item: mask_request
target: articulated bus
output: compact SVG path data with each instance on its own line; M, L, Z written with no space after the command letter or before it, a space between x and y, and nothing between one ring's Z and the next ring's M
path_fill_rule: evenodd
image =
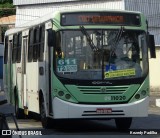
M93 9L95 10L71 10L57 11L44 17L7 31L5 35L4 68L4 89L7 94L9 102L14 105L17 116L22 117L24 113L34 112L40 114L43 128L48 128L51 124L50 118L56 121L66 119L115 119L117 128L126 129L130 128L133 117L144 117L148 115L149 91L149 73L148 50L150 48L151 57L155 57L154 37L148 33L148 28L147 21L143 14L139 12L123 11L110 11Z

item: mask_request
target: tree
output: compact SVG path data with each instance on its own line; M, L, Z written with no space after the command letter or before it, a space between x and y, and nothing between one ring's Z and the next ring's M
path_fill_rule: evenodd
M16 13L16 9L14 5L13 4L13 0L0 0L0 18L3 17L10 16L11 15L15 15ZM0 34L0 42L3 42L4 38L4 34L5 32L8 28L9 27L5 25L1 25L0 23L0 31L1 29Z
M6 17L4 16L14 15L16 12L15 6L13 4L13 0L0 0L0 17Z

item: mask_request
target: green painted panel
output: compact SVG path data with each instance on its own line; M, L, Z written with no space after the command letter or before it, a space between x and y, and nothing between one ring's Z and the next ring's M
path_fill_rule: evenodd
M120 103L127 102L134 94L140 86L141 85L134 84L136 85L132 85L116 86L87 86L81 87L73 85L65 85L68 90L79 102L86 103Z

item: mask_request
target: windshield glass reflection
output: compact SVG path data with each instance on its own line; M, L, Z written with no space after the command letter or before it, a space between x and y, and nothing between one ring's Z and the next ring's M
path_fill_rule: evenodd
M65 78L87 80L105 80L133 78L139 78L147 75L148 71L148 64L146 36L144 32L140 31L136 31L124 30L122 27L118 30L87 30L81 26L80 30L66 30L57 32L56 36L58 41L55 50L54 55L56 59L56 63L55 68L57 75Z

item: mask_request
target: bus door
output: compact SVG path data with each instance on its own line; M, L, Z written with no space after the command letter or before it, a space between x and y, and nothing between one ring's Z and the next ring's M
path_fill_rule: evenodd
M11 104L13 101L13 97L12 82L12 78L13 80L12 75L12 53L13 39L13 35L11 36L9 36L8 47L8 56L7 69L6 68L7 72L6 73L8 77L7 77L6 81L8 81L6 83L7 87L7 91L9 99L8 99L10 102Z
M53 89L52 83L53 84L52 80L53 76L52 72L53 68L53 63L52 65L53 61L53 46L49 46L50 41L53 40L52 33L52 22L50 21L48 22L47 22L45 26L46 26L47 33L48 41L47 39L48 45L47 43L48 47L48 83L49 81L48 85L48 89L49 87L48 92L49 92L48 94L47 101L49 102L48 107L49 115L53 116L52 105L52 99L51 92Z
M22 44L22 70L21 79L22 77L21 82L22 80L21 85L22 99L24 109L28 109L28 101L27 99L28 95L27 97L26 86L26 78L27 80L26 75L26 66L27 54L28 40L28 36L24 36L25 33L23 33Z
M48 49L48 53L49 67L48 66L49 70L48 74L49 78L49 92L48 96L50 97L48 97L49 103L49 114L52 115L53 115L52 106L52 101L51 97L52 99L51 94L52 89L53 91L52 84L52 78L53 78L52 74L53 76L52 72L53 64L52 66L53 60L53 48L49 47Z

